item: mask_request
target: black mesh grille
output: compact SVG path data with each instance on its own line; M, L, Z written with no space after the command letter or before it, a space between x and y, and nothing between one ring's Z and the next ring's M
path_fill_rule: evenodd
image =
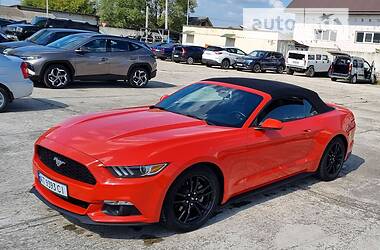
M64 156L42 147L38 145L37 150L38 156L42 163L43 163L48 167L54 171L62 175L88 184L95 185L96 181L94 177L85 166ZM57 165L57 161L63 165L60 166Z

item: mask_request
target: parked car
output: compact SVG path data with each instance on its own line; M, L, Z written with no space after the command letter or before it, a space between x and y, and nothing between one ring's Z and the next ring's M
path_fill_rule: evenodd
M205 224L219 206L224 204L237 195L301 173L315 173L322 181L331 181L338 178L344 163L351 155L356 127L354 115L351 111L343 107L323 102L315 92L293 85L278 82L243 78L213 78L190 85L169 96L164 96L158 104L152 106L124 109L73 118L54 127L40 137L36 142L33 159L34 187L33 193L47 205L70 217L89 224L111 224L162 223L172 230L183 232L194 230Z
M248 55L241 58L236 59L235 67L239 70L249 70L255 72L255 73L264 72L268 70L276 71L278 73L283 73L286 67L285 60L283 54L278 52L266 51L257 50L252 52Z
M376 70L373 62L371 66L365 59L358 57L351 56L346 54L341 54L336 56L331 66L329 71L329 75L332 81L341 80L345 80L355 84L355 83L360 82L368 82L374 85L377 81L376 74Z
M16 57L6 56L0 54L0 112L4 112L9 104L14 100L31 95L33 90L33 83L29 80L29 76L27 63L23 62L21 59Z
M74 80L126 80L133 87L139 88L147 85L150 78L156 77L156 61L152 53L146 47L135 41L130 39L93 33L81 33L67 36L45 46L30 46L14 49L9 49L3 52L9 55L17 56L28 62L30 68L34 73L31 79L36 82L42 81L47 87L54 88L64 88Z
M202 56L205 50L205 48L204 47L196 46L190 46L182 45L180 46L176 46L173 51L173 56L172 60L177 63L181 62L185 62L190 65L195 63L198 62L202 62Z
M99 27L96 25L92 25L88 23L83 22L79 22L66 19L55 19L44 17L34 17L31 24L12 24L7 26L6 34L12 37L17 38L17 40L23 40L29 37L38 31L44 28L62 28L77 29L91 31L95 32L99 32Z
M157 46L153 52L157 58L162 59L160 60L164 60L171 59L172 58L172 54L175 46L179 45L178 44L172 43L165 43L158 46Z
M25 23L25 21L16 21L8 19L0 18L0 32L1 32L6 30L6 26L12 24L21 23Z
M89 31L70 29L53 28L49 28L47 29L43 29L35 33L31 36L23 41L16 41L8 42L0 44L0 53L3 53L4 50L10 48L17 48L34 45L46 45L55 41L61 38L72 34L89 32Z
M238 58L241 58L247 55L245 52L237 48L229 47L224 48L220 47L213 46L209 46L204 52L202 56L202 63L209 67L216 66L221 66L221 68L226 69L230 68L230 66L233 66Z
M307 76L312 77L317 73L326 73L327 75L331 62L328 54L312 52L310 51L289 51L287 57L287 74L292 75L295 73L293 72L305 73Z

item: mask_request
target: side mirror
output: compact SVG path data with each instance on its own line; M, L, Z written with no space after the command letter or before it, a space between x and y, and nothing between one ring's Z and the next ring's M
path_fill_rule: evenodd
M79 48L74 51L79 54L84 54L89 52L89 50L83 47Z
M164 95L160 98L160 102L164 100L170 96L168 95Z
M270 119L266 119L263 123L260 124L259 129L266 129L275 130L279 130L283 128L283 123L281 121L274 119L268 118Z

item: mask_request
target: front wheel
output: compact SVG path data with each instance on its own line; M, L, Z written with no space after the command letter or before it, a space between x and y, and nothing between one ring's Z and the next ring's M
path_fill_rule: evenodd
M279 65L276 71L278 72L276 73L283 74L284 68L284 67L280 65L280 67Z
M43 82L46 87L56 89L61 89L67 87L72 81L72 77L70 72L68 68L62 65L52 65L48 66L44 72L43 77Z
M253 67L253 71L254 73L258 73L262 72L261 66L259 64L255 64Z
M167 193L163 207L162 222L170 229L175 231L184 232L192 231L199 228L204 225L213 213L219 202L220 193L221 191L218 179L213 171L205 166L198 166L185 172L177 178Z
M350 82L350 83L355 84L357 83L357 76L355 75L351 77Z
M344 144L343 140L339 138L334 138L328 145L322 157L319 168L318 167L317 173L319 178L324 181L330 181L335 180L338 176L343 166L345 158L346 150L345 144Z
M294 70L293 70L289 68L287 68L286 71L287 74L290 75L294 75Z
M7 91L4 89L0 87L0 113L4 112L6 109L10 101L10 98Z
M192 65L194 64L194 59L192 57L188 57L187 62L187 64Z
M129 75L128 80L129 85L135 88L141 88L145 87L148 83L149 79L148 71L144 68L140 67L139 67L132 69L132 70Z
M224 59L221 64L221 68L224 69L229 69L231 65L231 64L229 60L230 59Z
M315 73L315 70L313 66L311 66L307 69L306 74L306 76L310 77L314 77Z

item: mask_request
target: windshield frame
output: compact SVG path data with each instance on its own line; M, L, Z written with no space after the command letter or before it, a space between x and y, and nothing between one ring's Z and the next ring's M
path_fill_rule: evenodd
M236 89L228 84L220 83L210 83L201 81L187 86L181 89L164 99L159 102L155 105L149 108L156 108L164 111L173 113L193 118L203 121L209 125L221 127L234 128L240 128L249 127L249 125L253 119L257 115L268 100L268 98L266 95L259 91L252 89L252 91L246 88L237 86ZM183 91L194 86L203 86L189 93L188 95L204 87L209 86L217 86L221 89L245 93L245 94L254 96L257 100L257 104L252 104L253 106L251 110L247 112L245 120L241 124L227 123L223 123L219 121L208 119L204 117L199 117L194 114L182 112L178 112L178 110L169 109L169 108L162 105L163 103L167 102L169 98L174 95L178 94ZM188 96L186 95L176 100L177 101ZM175 103L175 100L171 105ZM207 116L207 113L203 114Z
M88 42L89 42L92 40L92 36L90 35L83 35L83 33L78 33L70 35L69 35L55 41L51 43L46 45L48 47L53 48L66 50L71 51L73 51L79 48ZM64 47L60 46L56 46L56 45L65 40L68 40L72 42L66 42L66 46ZM75 43L74 43L70 40L74 38L77 38L73 40ZM77 43L74 41L81 40ZM67 45L71 45L72 46L67 46Z
M251 52L247 55L249 56L259 58L261 58L266 57L264 56L268 54L268 51L259 50L255 50ZM260 56L256 56L252 55L254 53L260 53Z

